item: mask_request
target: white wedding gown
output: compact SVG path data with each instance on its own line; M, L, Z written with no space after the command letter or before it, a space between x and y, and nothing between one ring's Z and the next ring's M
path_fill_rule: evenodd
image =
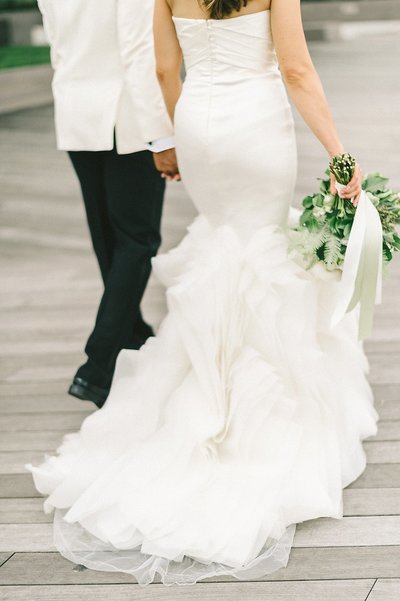
M188 584L209 576L228 574L241 578L258 578L287 564L296 523L321 516L342 517L342 489L361 474L367 464L361 440L376 433L377 416L367 379L368 364L357 336L357 313L348 314L336 328L329 328L338 278L320 268L307 271L288 255L286 228L296 177L296 149L292 115L280 74L269 28L269 11L223 20L174 19L185 60L187 76L176 112L176 142L182 178L200 214L179 246L154 260L154 271L167 288L168 313L156 338L150 339L140 351L121 351L111 391L105 407L85 420L79 433L67 435L58 453L37 467L30 466L38 490L47 495L45 510L55 509L55 544L65 557L94 569L130 572L143 585L158 576L167 584Z

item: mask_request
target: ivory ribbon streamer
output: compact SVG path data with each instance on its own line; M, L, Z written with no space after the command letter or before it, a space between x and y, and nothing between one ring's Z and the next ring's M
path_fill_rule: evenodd
M358 304L360 305L359 324L358 336L360 340L365 338L371 334L373 322L374 304L381 304L382 286L382 227L379 215L375 207L363 190L360 196L348 242L344 260L342 276L338 286L338 301L331 320L331 327L335 326L342 318ZM336 183L336 187L339 192L344 186Z

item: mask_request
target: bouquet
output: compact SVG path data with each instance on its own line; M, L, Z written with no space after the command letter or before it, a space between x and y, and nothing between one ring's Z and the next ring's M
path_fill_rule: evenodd
M387 178L378 173L367 174L363 181L361 195L356 208L351 201L330 192L330 172L335 176L337 191L348 184L353 177L356 164L355 159L348 153L333 158L326 173L326 179L322 179L319 192L308 196L303 201L303 210L298 223L291 232L291 247L299 253L308 269L319 262L328 270L342 272L339 288L339 299L332 318L332 325L338 323L347 312L360 304L359 337L364 338L371 333L374 303L380 303L381 291L382 263L390 263L394 252L400 250L400 238L395 227L400 224L400 193L389 189Z
M347 199L341 198L338 194L332 195L330 191L330 182L329 173L333 173L338 183L344 186L350 182L353 176L355 167L355 159L349 155L345 154L332 159L329 168L326 172L326 178L321 180L319 192L308 196L302 202L304 209L300 217L298 226L294 228L293 246L302 256L308 268L320 260L329 271L337 269L342 270L347 246L356 212L354 205ZM384 262L388 262L392 259L394 251L400 251L400 238L395 227L400 224L400 193L395 192L388 188L388 179L379 173L370 173L365 176L362 187L367 196L378 212L382 227L382 249Z

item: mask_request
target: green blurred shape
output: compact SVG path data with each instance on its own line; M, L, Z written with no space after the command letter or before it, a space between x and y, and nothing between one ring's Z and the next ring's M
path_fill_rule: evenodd
M38 9L36 0L0 0L0 11L5 10L15 10L15 11L19 10Z
M0 48L0 69L5 69L17 67L50 63L50 49L46 46L10 46Z

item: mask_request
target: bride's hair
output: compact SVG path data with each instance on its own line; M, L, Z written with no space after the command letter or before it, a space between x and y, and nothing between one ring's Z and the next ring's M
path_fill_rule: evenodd
M242 7L247 5L248 0L202 0L202 4L209 14L211 18L216 19L221 19L225 17L230 15L234 11L240 11Z

